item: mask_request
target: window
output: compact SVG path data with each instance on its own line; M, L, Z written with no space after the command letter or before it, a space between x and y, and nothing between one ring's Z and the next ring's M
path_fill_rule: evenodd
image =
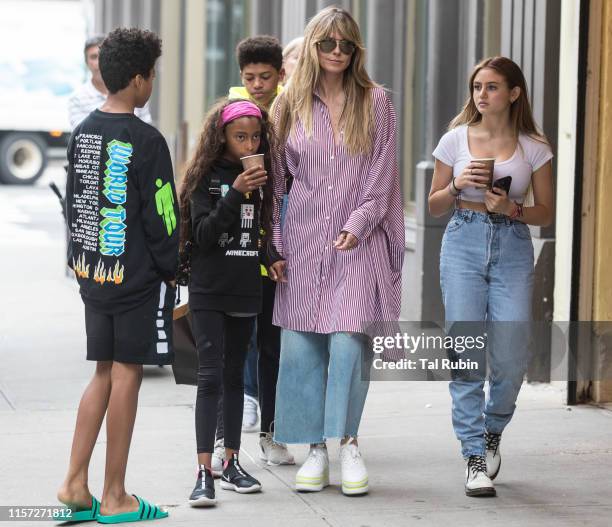
M427 0L411 0L408 12L408 25L406 37L404 42L407 52L404 64L406 79L404 97L404 109L403 122L405 133L403 146L405 153L401 167L404 193L404 201L406 209L410 209L416 200L416 166L419 162L429 159L430 153L425 151L426 147L426 118L425 114L426 102L428 55L428 9Z
M398 158L404 202L407 210L415 199L415 181L416 166L423 158L425 135L424 109L427 60L427 0L353 0L353 10L358 20L367 49L368 70L373 79L388 89L396 110L398 119Z
M227 94L230 87L241 84L238 65L235 56L235 48L238 42L247 35L248 23L248 0L208 0L206 18L206 76L205 80L206 86L206 104L207 108L218 98Z

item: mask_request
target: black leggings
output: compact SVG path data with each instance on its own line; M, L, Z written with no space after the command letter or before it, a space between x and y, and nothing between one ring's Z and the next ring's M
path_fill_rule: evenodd
M224 434L224 446L239 451L240 443L244 394L243 371L249 340L253 330L255 317L231 317L222 312L198 310L193 312L192 322L199 362L196 407L196 437L198 453L212 453L214 446L217 410L220 392L223 396Z
M274 428L276 391L279 367L280 353L280 328L272 324L275 297L276 283L268 278L262 278L263 294L263 309L257 318L258 375L258 396L261 412L261 433L273 433ZM216 439L224 438L223 413L223 397L219 397L219 403L217 411L217 426Z

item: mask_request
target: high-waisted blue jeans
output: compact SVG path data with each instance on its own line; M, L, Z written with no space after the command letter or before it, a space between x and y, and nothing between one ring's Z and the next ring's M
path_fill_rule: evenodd
M501 433L512 417L527 365L534 267L534 254L529 228L523 223L511 220L502 215L480 213L466 209L457 209L449 221L443 237L440 258L440 275L447 330L455 333L463 331L457 321L471 321L486 322L486 360L489 370L489 394L485 403L484 383L486 374L486 366L482 360L477 371L454 373L449 387L452 400L452 421L457 438L461 441L463 456L484 455L486 450L483 432ZM461 354L451 353L455 358Z
M347 436L357 436L359 426L369 386L369 380L362 380L363 353L369 353L368 340L364 335L349 333L322 334L287 330L283 329L281 336L281 353L276 398L276 417L274 429L274 440L285 443L319 443L328 438L341 438Z

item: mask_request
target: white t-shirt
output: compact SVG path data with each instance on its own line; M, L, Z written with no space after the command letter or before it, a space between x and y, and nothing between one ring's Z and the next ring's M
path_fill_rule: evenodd
M493 181L511 175L512 179L509 195L509 199L522 203L530 183L532 174L540 168L554 156L549 145L536 140L524 134L520 134L516 150L509 159L499 162L495 161ZM471 160L477 158L469 153L468 132L468 125L462 125L451 130L442 137L433 153L434 158L453 168L453 177L459 176ZM477 189L469 187L461 191L461 199L473 202L484 202L485 189Z
M72 130L94 110L100 108L106 100L106 96L97 90L90 79L78 88L70 97L68 103L68 108L69 120ZM136 108L134 114L146 123L151 124L152 120L148 107L148 103L142 108Z

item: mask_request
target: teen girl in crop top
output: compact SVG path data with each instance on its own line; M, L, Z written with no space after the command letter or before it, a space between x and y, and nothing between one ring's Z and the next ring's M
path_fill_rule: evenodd
M532 175L550 160L553 156L549 144L520 133L515 151L511 157L501 161L495 160L493 182L506 176L511 176L512 180L508 199L522 204L531 180ZM468 125L461 125L447 132L440 140L432 156L453 168L453 178L458 177L465 169L471 160L483 157L470 154L468 135ZM468 187L461 191L461 199L466 201L484 203L486 191L472 187Z
M478 369L454 369L449 388L452 399L453 426L467 464L464 483L467 496L491 496L497 493L492 482L500 468L501 459L499 447L503 430L509 424L528 363L528 356L534 271L534 250L528 225L548 225L552 220L553 202L551 150L544 137L540 135L533 120L524 77L519 67L507 57L494 57L477 65L469 81L469 97L462 111L451 123L451 130L443 136L433 154L436 161L429 201L431 215L440 216L455 208L442 239L440 258L440 280L448 335L455 337L486 337L486 347L471 353L459 353L452 349L448 354L455 365L460 360L472 359L478 363ZM474 159L495 158L493 180L512 175L509 196L502 190L486 188L490 175L486 165ZM533 189L534 204L523 203L530 183ZM488 366L490 373L488 399L483 390Z

